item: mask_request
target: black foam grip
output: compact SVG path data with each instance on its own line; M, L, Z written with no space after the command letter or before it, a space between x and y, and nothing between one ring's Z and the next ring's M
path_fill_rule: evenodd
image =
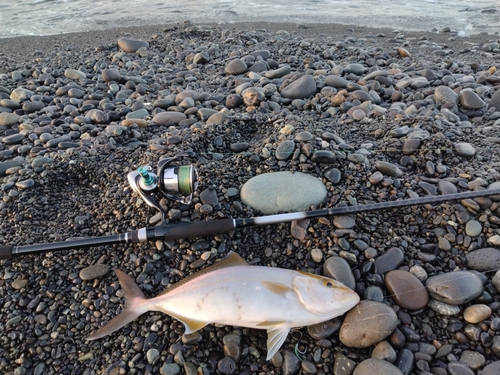
M13 246L11 245L0 245L0 260L3 259L8 259L12 258L12 254Z
M167 240L200 237L200 236L211 235L228 232L235 229L234 219L222 219L220 220L203 221L199 222L181 224L170 226L163 237Z

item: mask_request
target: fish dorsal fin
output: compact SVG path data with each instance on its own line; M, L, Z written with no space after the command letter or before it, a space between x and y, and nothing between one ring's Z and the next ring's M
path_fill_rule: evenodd
M268 351L267 355L266 360L270 360L276 353L280 349L288 334L290 330L290 327L279 327L279 326L272 329L267 330L268 335L267 344Z
M171 292L177 288L193 280L198 277L209 273L218 270L231 267L238 266L249 266L249 264L240 256L236 253L230 252L228 256L221 260L216 262L212 265L205 268L193 274L186 277L174 285L168 288L158 295L163 295Z

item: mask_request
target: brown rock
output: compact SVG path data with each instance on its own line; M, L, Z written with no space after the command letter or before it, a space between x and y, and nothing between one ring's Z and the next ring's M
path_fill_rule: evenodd
M419 310L425 307L429 300L429 296L427 290L418 278L412 274L408 272L400 270L394 270L389 272L385 276L385 284L391 294L392 297L397 304L402 307L409 310Z

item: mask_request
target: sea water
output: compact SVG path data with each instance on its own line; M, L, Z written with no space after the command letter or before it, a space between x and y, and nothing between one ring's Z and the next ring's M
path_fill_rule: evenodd
M255 0L246 1L226 0L106 0L102 1L88 0L0 0L0 38L25 35L47 35L71 32L108 29L125 26L136 26L148 24L167 24L186 20L211 23L217 22L228 23L252 21L289 22L302 24L315 23L338 23L342 24L375 27L388 27L397 29L429 31L448 27L464 36L484 32L494 34L500 31L500 1L484 0L393 0Z

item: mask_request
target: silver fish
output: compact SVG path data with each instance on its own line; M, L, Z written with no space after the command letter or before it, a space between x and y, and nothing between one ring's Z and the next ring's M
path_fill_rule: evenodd
M359 303L360 298L356 293L338 281L308 273L278 268L259 266L251 266L236 253L230 253L225 259L188 277L151 299L146 298L132 277L117 269L115 270L124 292L125 304L124 310L96 332L89 336L86 340L95 340L112 333L148 311L161 311L184 323L186 334L192 333L212 323L267 330L268 335L267 344L268 352L266 360L271 359L284 342L291 328L306 326L326 321L343 314Z

